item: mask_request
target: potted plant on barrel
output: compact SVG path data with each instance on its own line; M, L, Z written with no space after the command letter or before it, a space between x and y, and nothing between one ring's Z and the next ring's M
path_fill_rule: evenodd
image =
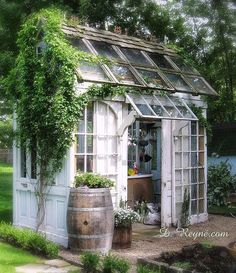
M130 208L118 208L114 213L115 225L113 239L112 244L112 248L116 249L121 248L127 248L131 247L132 235L132 224L140 221L140 217L139 214Z
M78 173L75 177L74 186L70 190L67 213L68 247L74 250L85 251L99 251L103 253L107 253L111 249L114 226L114 220L112 200L109 188L115 184L111 180L98 174L88 173Z

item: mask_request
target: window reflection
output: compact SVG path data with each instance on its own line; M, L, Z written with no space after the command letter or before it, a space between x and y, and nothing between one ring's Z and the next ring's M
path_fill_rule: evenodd
M166 76L173 86L178 90L188 91L191 92L191 88L190 87L184 80L180 75L176 74L169 73L165 73Z
M110 81L110 79L109 78L101 67L100 65L94 63L84 62L80 62L79 65L79 70L80 70L83 77L85 79L93 81Z
M127 66L115 65L114 65L110 67L111 70L114 75L119 82L129 84L139 84L138 80L137 80L133 74Z
M104 56L102 57L107 57L109 59L122 61L121 57L120 57L110 44L103 42L94 41L90 41L93 46L99 55Z
M163 54L153 53L148 53L149 57L153 60L158 67L166 69L172 69L173 71L173 67L171 65L164 56Z
M169 57L177 66L181 71L191 73L197 73L197 71L186 63L187 62L182 61L184 60L178 57Z
M216 94L216 92L214 91L209 87L208 86L204 81L202 78L198 77L186 77L193 86L199 93L212 94Z
M160 77L158 73L154 71L141 69L137 68L137 70L140 74L146 83L151 87L155 87L160 88L169 89L168 85L164 82L164 80Z
M152 66L152 65L143 54L142 54L140 50L134 49L120 47L121 50L130 62L135 64L147 66Z

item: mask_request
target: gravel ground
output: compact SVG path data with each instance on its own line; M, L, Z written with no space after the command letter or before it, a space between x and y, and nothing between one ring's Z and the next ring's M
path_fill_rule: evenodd
M177 233L173 227L167 230L171 233L169 237L160 237L160 229L159 227L137 224L133 226L133 235L132 246L130 249L114 250L111 251L112 253L129 260L133 266L131 273L135 272L135 265L138 257L143 257L158 256L161 252L166 251L175 251L181 249L184 245L188 245L193 244L197 242L208 242L217 245L222 245L227 246L231 242L236 240L236 218L227 217L216 215L209 215L209 221L189 227L189 229L185 234L181 236L181 233ZM61 250L60 255L63 259L70 260L74 262L79 262L79 255L71 252L67 250ZM194 234L190 234L190 232L202 232L198 238L193 238ZM216 236L220 233L227 235L228 232L228 236L222 237ZM206 233L210 233L212 236L203 237L203 232L207 235ZM213 232L218 232L218 234L214 234Z

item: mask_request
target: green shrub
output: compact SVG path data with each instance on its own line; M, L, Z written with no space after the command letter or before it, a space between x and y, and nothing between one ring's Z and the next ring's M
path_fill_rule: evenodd
M114 184L114 182L109 179L98 174L88 173L77 173L77 174L75 177L75 187L88 186L86 187L93 188L105 188L112 187Z
M7 242L12 245L19 247L23 249L31 251L36 254L39 254L45 256L49 258L55 258L58 256L59 246L54 243L48 240L47 240L45 236L41 234L28 229L23 229L17 228L9 224L2 222L1 221L0 226L0 239L1 239Z
M210 206L215 205L219 206L226 205L226 197L227 199L229 193L235 191L236 189L236 176L231 175L230 170L231 172L231 166L227 161L225 162L220 162L220 163L216 165L212 165L208 167L208 201Z
M161 273L161 271L157 269L157 270L150 269L148 266L144 266L138 265L137 269L137 273Z
M98 272L100 262L100 258L99 254L95 253L88 252L84 252L81 256L81 259L85 272L89 273L93 273Z
M129 271L130 267L129 262L125 260L109 254L110 255L105 256L103 263L103 273L126 273Z

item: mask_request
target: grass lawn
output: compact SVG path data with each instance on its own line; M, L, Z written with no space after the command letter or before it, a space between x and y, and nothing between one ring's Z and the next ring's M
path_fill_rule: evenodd
M6 222L12 222L12 172L13 170L11 165L9 164L4 163L0 162L0 221L2 220Z
M4 243L0 242L0 272L3 273L14 273L15 271L15 267L26 264L33 263L37 263L43 260L27 252Z

